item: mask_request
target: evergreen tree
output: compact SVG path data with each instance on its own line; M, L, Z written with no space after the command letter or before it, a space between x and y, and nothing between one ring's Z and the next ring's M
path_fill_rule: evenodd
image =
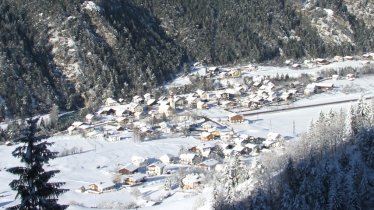
M45 139L41 136L35 136L38 131L37 126L38 118L36 119L31 119L27 120L28 126L22 133L22 137L17 140L25 145L16 148L12 153L13 156L22 160L20 161L26 165L22 166L19 166L7 169L7 171L20 177L14 180L10 183L10 187L17 192L16 198L20 197L21 203L15 206L9 208L9 210L23 209L28 210L55 210L66 209L68 205L61 205L57 203L57 198L63 193L68 190L59 188L65 183L59 182L48 182L55 174L60 172L58 170L45 171L43 165L49 162L48 161L57 157L57 152L52 152L47 148L53 144L42 140Z

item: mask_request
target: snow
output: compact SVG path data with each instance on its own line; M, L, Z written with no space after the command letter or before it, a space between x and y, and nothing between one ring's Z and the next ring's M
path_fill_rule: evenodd
M86 1L82 4L82 8L85 9L90 10L88 11L93 11L100 12L101 10L101 8L93 2L91 1Z

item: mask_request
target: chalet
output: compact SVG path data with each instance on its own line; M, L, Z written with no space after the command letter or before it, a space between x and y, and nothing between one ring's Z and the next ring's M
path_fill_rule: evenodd
M197 109L202 109L200 110L204 109L208 109L208 103L207 103L203 101L198 101L196 105Z
M234 98L234 94L230 93L225 91L226 92L220 92L216 93L219 94L216 96L220 99L227 100L232 100Z
M327 59L318 58L314 61L316 61L316 63L324 65L326 65L330 63Z
M237 105L237 103L233 101L228 101L224 100L226 101L221 101L220 103L223 108L228 109L232 108Z
M266 140L262 142L263 147L268 148L269 148L279 145L280 142L281 144L282 136L278 133L276 133L270 132L267 136Z
M174 156L170 154L166 154L162 156L159 158L160 161L165 164L169 164L173 162L174 160Z
M353 60L353 57L351 56L344 56L344 60Z
M334 61L341 62L339 61L343 61L343 57L341 56L334 56Z
M198 156L196 154L192 153L184 153L186 154L182 154L179 156L180 162L180 164L184 164L191 165L196 164L198 160Z
M184 178L182 180L182 189L184 190L195 189L200 186L202 181L203 181L203 175L195 174L189 174Z
M115 111L114 109L109 107L106 107L104 108L97 113L100 115L114 115L116 113L116 109Z
M203 141L210 141L214 139L213 133L212 135L210 132L204 132L202 133L201 134L200 139Z
M146 172L148 176L159 176L163 174L163 170L165 166L165 164L161 162L155 162L157 163L153 163L148 166L147 167L147 172Z
M210 159L206 160L199 164L198 167L203 169L204 170L209 171L213 170L218 163L220 163L217 160L213 159Z
M145 93L147 94L143 94L145 95L143 96L145 101L149 101L150 99L154 99L154 95L149 93Z
M159 107L159 114L165 115L167 117L171 116L172 114L173 116L174 111L172 107L170 105L162 104Z
M105 105L108 106L115 106L120 104L115 100L112 98L107 98L105 101Z
M129 110L134 113L139 112L144 112L144 108L145 109L143 105L135 103L130 103L129 106Z
M330 83L316 83L316 88L322 91L326 91L330 90L334 88L334 84Z
M189 94L186 99L187 103L190 107L195 107L197 102L197 96L196 98L193 94Z
M206 73L212 75L218 75L220 73L220 69L217 67L210 67L206 69Z
M173 127L169 124L166 122L161 122L160 124L159 122L160 130L164 133L172 133L173 131Z
M239 69L234 69L230 71L229 74L231 77L241 77L241 70Z
M207 93L204 91L200 89L196 90L196 92L197 96L198 95L201 100L206 100L207 98Z
M94 191L92 192L102 193L106 191L109 191L115 189L115 185L113 183L109 182L100 182L98 183L94 183L89 185L89 190Z
M92 114L87 114L85 117L87 123L91 124L94 119L95 116Z
M362 55L363 58L368 59L374 59L374 53L366 53Z
M133 165L134 164L136 166L146 166L148 163L148 159L144 157L135 155L131 157L131 161Z
M126 107L127 108L122 107L116 110L115 111L115 115L119 117L125 116L129 116L131 113L131 111Z
M133 103L139 104L144 103L144 99L140 96L138 95L136 95L134 96L132 102L133 100Z
M114 133L116 134L112 134L106 135L106 140L112 142L120 141L126 139L127 137L120 133Z
M210 144L211 143L204 143L204 144L196 146L196 152L199 152L203 157L207 157L209 156L211 152L216 146L214 143Z
M315 83L310 83L312 84L309 84L305 87L304 92L305 95L308 96L315 94L317 92L317 88Z
M236 145L232 150L234 155L248 155L250 152L249 148L241 146L242 145Z
M250 153L260 152L259 151L259 146L256 144L250 143L245 144L245 147L248 148Z
M347 80L352 81L356 79L355 75L353 74L347 74L346 77Z
M140 184L145 181L146 175L138 173L130 175L124 177L123 182L124 185L128 185L132 186L135 185Z
M127 117L119 117L117 118L116 119L117 123L121 124L119 125L124 125L130 122L130 119Z
M138 166L132 163L130 163L125 166L119 168L118 173L125 175L137 173L135 172L138 172L139 168Z
M228 121L231 123L242 123L244 122L244 118L243 115L233 113L228 116Z

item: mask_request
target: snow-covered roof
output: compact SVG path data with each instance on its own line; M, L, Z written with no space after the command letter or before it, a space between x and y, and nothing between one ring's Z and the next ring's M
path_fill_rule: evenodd
M267 136L267 140L278 140L281 136L279 133L269 132Z
M72 126L77 127L78 127L84 124L85 123L78 121L76 121L72 123Z
M213 159L209 159L207 160L206 160L199 164L199 165L203 165L204 167L204 165L210 167L212 167L218 164L219 162L217 160Z
M120 167L122 169L126 169L132 172L133 171L137 170L137 169L140 167L132 163L129 163L124 166Z
M202 181L203 177L203 175L197 174L190 174L186 175L186 177L182 179L182 183L185 184L191 184L196 183Z
M134 181L140 181L144 179L145 177L146 179L146 175L144 174L138 173L134 173L136 174L126 175L125 178L132 179Z
M244 146L250 149L254 149L258 147L258 145L256 144L250 143L248 143Z
M180 159L189 160L193 160L195 158L196 154L192 153L183 153L185 154L181 154L180 157L179 155Z
M84 117L88 120L90 120L94 118L94 115L92 114L88 114Z
M202 132L201 135L201 137L205 138L210 136L212 134L208 132Z
M150 167L156 167L161 168L165 167L165 164L161 162L157 162L153 163L147 166Z

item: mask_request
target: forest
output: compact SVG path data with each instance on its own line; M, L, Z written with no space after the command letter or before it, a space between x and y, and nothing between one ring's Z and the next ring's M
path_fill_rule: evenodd
M319 118L311 124L308 132L301 136L299 141L286 143L286 151L281 155L276 155L272 151L261 156L259 166L251 173L236 160L226 166L225 172L216 176L216 183L214 189L214 209L371 209L374 204L373 194L374 190L374 148L373 111L374 103L361 100L346 113L330 111L326 113L321 113ZM226 183L223 187L220 183Z

